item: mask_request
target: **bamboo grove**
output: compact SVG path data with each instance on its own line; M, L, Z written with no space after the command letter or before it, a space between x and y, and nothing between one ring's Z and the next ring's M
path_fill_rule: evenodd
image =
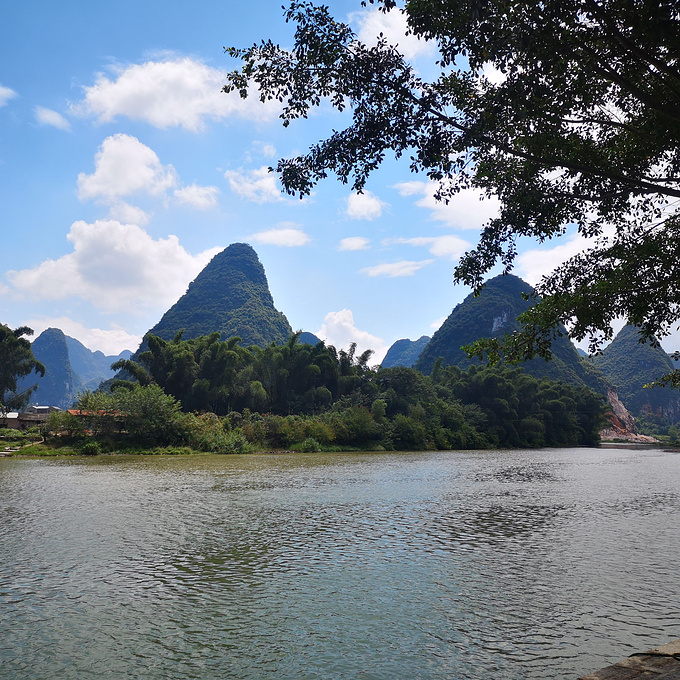
M49 428L69 440L78 439L95 452L131 447L171 446L226 453L260 450L433 450L514 447L566 446L597 443L603 412L603 398L587 388L528 376L521 368L473 366L465 370L437 362L429 377L409 367L370 368L371 350L357 355L355 344L341 351L322 342L312 345L299 343L297 333L284 345L242 347L238 337L222 341L218 333L185 340L180 333L170 342L149 334L146 339L147 348L134 360L122 360L113 365L127 379L114 381L111 391L82 394L74 412L54 415Z

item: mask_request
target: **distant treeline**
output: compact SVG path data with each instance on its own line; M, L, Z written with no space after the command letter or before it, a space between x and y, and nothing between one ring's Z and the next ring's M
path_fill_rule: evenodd
M369 368L370 350L357 356L355 344L341 351L322 342L315 345L299 344L297 333L284 345L242 347L238 338L221 341L218 333L185 340L180 333L170 342L153 335L146 336L148 348L136 361L122 360L113 366L131 378L114 382L111 393L87 393L80 396L77 415L63 413L53 416L49 429L68 439L86 441L91 452L128 446L187 446L200 450L226 453L268 449L317 450L408 450L591 445L597 443L604 410L603 398L589 389L529 376L517 367L474 367L464 370L437 362L430 377L408 367Z

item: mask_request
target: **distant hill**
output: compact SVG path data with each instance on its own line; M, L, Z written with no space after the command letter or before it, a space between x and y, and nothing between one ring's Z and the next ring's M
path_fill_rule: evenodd
M65 336L71 368L78 377L84 389L89 390L96 390L102 381L110 378L113 374L110 368L111 364L120 359L129 359L132 354L130 350L125 350L116 356L108 356L98 350L93 352L76 339Z
M39 335L32 344L32 351L35 357L45 365L45 376L28 381L32 383L38 382L38 388L31 396L30 405L58 406L60 408L67 408L71 406L82 386L80 379L74 372L71 365L66 337L60 329L54 328L48 328Z
M484 337L501 337L518 329L517 317L531 306L532 302L523 298L523 294L533 294L532 287L515 275L501 275L488 281L477 298L471 293L452 312L421 353L414 367L427 374L431 372L437 358L442 357L446 364L466 368L481 361L467 356L461 347ZM608 384L603 375L591 364L581 359L572 343L566 335L553 340L551 361L535 358L522 364L526 372L538 378L548 378L578 385L584 384L606 396Z
M381 364L382 367L386 368L398 366L412 367L417 361L421 353L430 340L430 337L423 335L418 340L402 339L398 340L390 347Z
M644 388L644 386L676 368L676 364L661 347L652 347L649 343L639 343L640 335L634 326L626 325L601 354L593 357L592 362L615 386L622 401L635 416L653 414L667 418L671 425L680 421L680 391L668 388Z
M302 344L317 345L321 340L317 336L310 332L302 331L297 341Z
M284 315L275 308L264 269L252 247L244 243L235 243L216 255L189 286L187 291L163 316L159 322L149 332L169 341L180 331L184 329L184 338L189 339L219 331L224 339L239 335L244 346L256 345L263 347L273 342L280 344L285 343L292 333L292 328Z
M58 406L63 409L71 406L81 391L96 389L101 382L110 378L114 375L109 366L120 358L129 358L131 352L127 350L116 356L106 356L100 351L92 352L77 340L65 335L59 328L48 328L39 335L32 344L33 353L45 366L45 375L41 377L31 376L30 380L26 378L26 386L37 383L39 388L31 395L30 405Z

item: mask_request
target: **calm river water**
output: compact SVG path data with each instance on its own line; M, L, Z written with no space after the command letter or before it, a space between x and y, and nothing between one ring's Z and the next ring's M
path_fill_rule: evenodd
M533 451L219 456L30 460L0 459L0 679L9 680L244 678L255 679L571 679L680 635L680 454L658 450L570 449Z

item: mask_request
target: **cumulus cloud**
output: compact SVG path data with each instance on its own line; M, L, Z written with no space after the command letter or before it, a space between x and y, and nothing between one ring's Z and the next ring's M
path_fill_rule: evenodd
M8 279L16 290L35 299L54 300L75 296L90 302L101 311L110 313L124 311L131 314L142 313L149 309L168 308L184 293L188 284L220 249L216 248L192 256L181 246L177 237L172 235L165 239L154 239L138 226L111 220L100 220L93 223L74 222L67 237L73 245L73 251L55 260L48 259L34 268L8 272Z
M478 229L488 220L499 215L500 202L494 197L486 198L476 189L464 189L450 199L448 204L434 199L438 186L435 182L410 181L395 185L401 196L422 196L416 202L416 206L431 210L431 219L442 222L447 226L462 229Z
M59 328L68 336L75 338L92 351L100 351L109 356L115 356L124 350L135 351L141 343L142 336L129 333L117 324L111 324L110 329L90 328L81 323L70 318L62 316L57 317L30 319L25 323L35 331L35 337L48 328Z
M395 238L383 240L383 245L398 244L404 244L421 247L428 247L430 253L438 257L444 257L456 261L473 245L468 242L454 235L445 235L447 236L433 237Z
M358 36L359 40L370 47L376 45L381 34L385 37L390 44L397 45L400 52L409 60L422 55L430 56L435 54L435 46L433 42L420 39L413 35L407 35L408 28L405 13L399 9L395 9L387 13L382 13L378 8L350 14L350 21L359 25Z
M116 221L128 224L134 224L138 226L144 226L148 224L150 220L149 214L141 208L132 205L122 200L117 200L109 205L109 217Z
M228 181L231 190L235 193L249 201L261 204L265 203L286 201L284 197L275 174L269 171L268 166L263 166L258 169L247 171L225 171L225 177Z
M36 120L40 125L47 126L51 126L64 131L70 131L70 125L69 121L56 111L40 106L36 106L34 112Z
M279 102L260 102L258 96L243 100L236 91L226 95L220 91L225 83L225 72L208 66L197 60L187 57L161 61L153 61L115 68L112 77L99 73L93 86L83 87L85 98L71 107L74 114L96 118L100 122L110 122L121 116L144 121L158 128L182 127L195 133L203 129L207 120L223 120L233 117L252 119L271 120L277 116L281 106Z
M277 152L276 147L272 144L259 141L254 141L253 146L257 153L267 158L274 158L277 156Z
M585 250L591 243L581 235L577 234L567 238L566 242L562 243L551 248L537 248L526 251L516 257L514 272L519 276L532 285L536 285L542 277L549 274L557 267L570 258Z
M337 250L342 251L354 251L370 249L370 239L363 237L349 237L341 240Z
M308 244L311 240L309 236L301 229L291 226L284 226L275 228L250 235L250 239L259 243L284 247L299 247Z
M109 217L115 220L143 225L148 223L149 217L143 209L129 204L122 197L147 195L166 200L169 191L174 189L173 195L177 204L189 206L203 211L218 205L219 189L214 186L201 186L194 184L182 187L177 173L172 165L163 165L155 152L136 138L126 134L118 133L105 139L95 155L95 170L92 174L80 173L78 177L78 197L82 200L94 200L110 207Z
M409 261L403 260L398 262L382 264L361 269L360 272L365 274L370 277L386 277L391 278L412 276L420 269L433 263L433 259L418 261Z
M383 339L368 332L358 329L355 325L352 311L348 309L343 310L327 314L321 327L314 335L339 349L347 349L352 342L357 342L357 356L368 349L372 349L374 353L370 361L371 365L380 363L389 348Z
M169 189L177 185L178 177L172 165L163 166L154 151L134 137L126 134L119 133L105 139L95 156L95 172L89 175L81 172L78 176L78 197L82 200L99 199L105 202L114 201L120 197L137 194L163 195Z
M13 90L7 87L0 85L0 107L4 106L13 98L18 97L17 93Z
M174 195L178 203L191 206L199 210L207 210L214 207L218 204L219 189L215 186L201 186L193 184L174 191Z
M569 259L589 248L600 245L598 238L587 238L576 232L554 240L555 245L551 247L540 247L526 250L516 257L514 264L515 268L514 273L533 285L537 284L543 276L547 275ZM616 232L615 228L611 226L606 226L603 231L603 238L612 240Z
M383 208L387 205L376 196L368 190L361 193L353 193L346 199L346 214L350 219L361 220L372 220L381 216Z

